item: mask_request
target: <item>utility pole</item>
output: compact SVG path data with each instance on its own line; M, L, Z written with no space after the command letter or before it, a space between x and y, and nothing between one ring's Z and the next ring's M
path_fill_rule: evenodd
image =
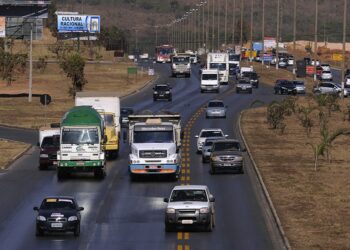
M232 43L234 46L235 42L235 25L236 9L236 0L233 0L233 13L232 28Z
M228 0L225 0L225 26L224 41L226 47L227 44L227 22L228 6Z
M217 47L219 51L220 49L220 6L221 8L220 4L221 0L217 0L218 4L217 13L218 17L217 20L218 18L217 22L218 26L217 24Z
M158 46L158 26L155 26L155 46Z
M344 98L345 73L346 61L346 32L347 24L346 26L347 16L347 0L344 0L344 5L343 22L343 40L342 57L343 55L342 62L342 73L341 80L342 78L341 86L342 88L341 97Z
M293 49L295 52L296 48L296 1L298 0L294 0L294 10L293 25Z
M207 2L202 2L202 45L204 49L206 47L205 38L205 3Z
M240 30L240 44L242 50L243 44L243 14L244 4L244 0L241 0L241 23L240 27L241 25Z
M207 25L206 40L206 49L210 50L208 49L210 49L209 46L210 25L210 0L207 0L207 14L208 16L207 21Z
M316 82L317 78L316 66L317 56L317 50L318 34L317 36L318 30L318 0L315 0L315 31L314 48L314 82Z
M280 14L280 0L277 0L277 20L276 18L277 23L277 27L276 42L276 69L280 68L279 67L278 65L279 61L279 55L278 57L279 51L279 30Z
M29 83L28 98L28 102L32 102L32 73L33 69L32 52L33 35L33 23L31 23L30 38L30 44L29 67Z
M250 59L252 62L253 56L253 12L254 4L254 0L251 0L251 8L250 12L251 16L250 25Z
M265 62L264 61L265 49L264 45L265 46L264 42L265 34L265 0L262 0L262 66L263 66Z
M214 27L215 29L215 3L214 5L215 1L216 0L212 0L212 6L213 4L212 9L212 45L211 47L213 52L214 50L214 43L215 31Z

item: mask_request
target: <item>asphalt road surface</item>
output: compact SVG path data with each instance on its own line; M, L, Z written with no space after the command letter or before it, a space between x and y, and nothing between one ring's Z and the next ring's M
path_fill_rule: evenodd
M192 78L170 78L170 68L168 64L155 65L157 71L161 76L158 82L166 81L173 86L173 102L163 101L153 102L151 87L122 100L122 106L130 106L139 111L147 109L154 111L165 109L181 113L188 145L183 154L183 173L180 180L175 182L164 179L155 178L134 182L130 181L128 171L128 145L122 141L118 160L108 162L106 179L102 181L95 180L91 175L80 174L58 183L55 170L38 171L38 149L35 147L13 164L9 170L0 174L0 235L1 249L65 249L134 249L171 250L199 249L203 250L224 249L246 249L281 249L275 241L266 218L265 206L260 202L255 188L256 184L252 175L251 164L246 156L246 174L229 174L209 175L209 165L201 163L201 156L196 153L194 136L203 128L221 128L231 138L239 138L236 124L240 111L250 106L253 101L260 100L267 103L275 98L272 89L261 84L259 89L254 89L252 94L235 94L233 83L222 87L219 94L200 93L199 85L198 66L194 66ZM180 228L178 232L166 233L164 229L164 210L166 206L162 198L168 196L173 186L181 184L202 184L207 185L216 198L216 226L212 232L203 232L189 228ZM52 234L41 237L35 237L35 213L32 208L39 205L43 198L49 195L65 195L74 196L85 209L82 213L81 235L77 238L70 234ZM222 98L228 107L227 119L206 119L202 107L212 98ZM36 145L37 133L19 129L0 128L0 136Z

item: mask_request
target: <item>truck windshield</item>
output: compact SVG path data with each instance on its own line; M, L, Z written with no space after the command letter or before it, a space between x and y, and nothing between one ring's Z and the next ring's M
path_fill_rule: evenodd
M217 80L218 79L218 75L216 74L202 74L202 80Z
M99 143L99 139L98 130L96 129L86 129L80 128L82 129L63 129L62 134L62 144L97 144Z
M229 56L229 61L239 61L240 59L240 55L232 54L230 55Z
M225 70L227 69L226 64L227 63L210 63L210 69L214 69Z
M172 193L170 200L172 202L191 201L199 201L206 202L208 201L207 196L205 190L174 190Z
M114 126L114 124L113 115L111 114L105 114L104 117L104 121L106 126Z
M185 64L189 63L190 58L188 57L173 57L173 63L182 63L184 64L187 63Z
M134 131L134 143L173 143L173 131Z

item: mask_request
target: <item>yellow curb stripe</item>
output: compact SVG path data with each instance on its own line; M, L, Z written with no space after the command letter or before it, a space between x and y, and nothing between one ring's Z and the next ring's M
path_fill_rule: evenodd
M177 234L177 238L178 240L182 240L183 238L183 233L182 232L178 232Z
M184 233L184 238L185 240L189 240L190 234L187 232Z

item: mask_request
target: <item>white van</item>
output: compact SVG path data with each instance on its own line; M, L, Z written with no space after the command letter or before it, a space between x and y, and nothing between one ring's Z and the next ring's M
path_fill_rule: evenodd
M205 91L213 91L219 93L220 82L219 75L219 71L216 69L204 69L202 70L201 79L201 93L203 93Z

